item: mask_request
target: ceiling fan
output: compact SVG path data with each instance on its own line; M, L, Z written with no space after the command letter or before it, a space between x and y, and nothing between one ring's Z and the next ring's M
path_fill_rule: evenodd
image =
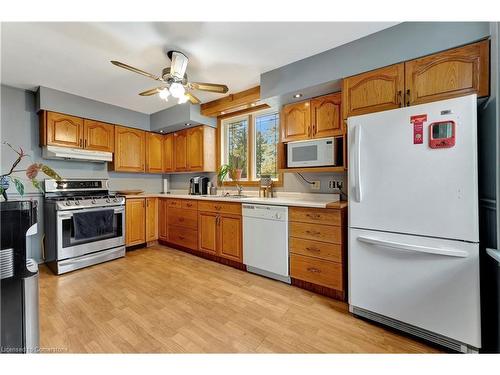
M186 55L178 51L169 51L167 54L171 61L171 66L163 69L161 76L157 76L121 62L112 60L111 63L117 66L153 79L162 83L161 86L139 93L142 96L158 95L167 102L170 95L178 100L179 105L189 100L192 104L198 104L202 102L199 99L187 90L198 90L223 94L228 92L228 88L226 85L209 83L189 82L186 72L189 59Z

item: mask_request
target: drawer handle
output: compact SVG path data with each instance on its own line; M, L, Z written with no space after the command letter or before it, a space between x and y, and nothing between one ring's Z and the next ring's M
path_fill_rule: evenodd
M313 267L309 267L308 269L307 267L307 271L314 273L321 273L321 270L318 269Z
M320 251L321 250L314 247L306 247L306 250L311 251L309 252L319 253Z
M192 207L192 204L191 203L187 203L187 207Z
M184 237L179 235L178 237L180 240L184 240L186 238Z
M314 236L320 235L321 233L316 231L306 230L306 233Z
M313 219L317 219L321 218L321 215L319 214L306 214L306 216Z
M222 208L222 206L219 206L217 205L213 207L217 210L221 210Z
M184 222L184 218L182 217L181 217L177 219L181 222Z

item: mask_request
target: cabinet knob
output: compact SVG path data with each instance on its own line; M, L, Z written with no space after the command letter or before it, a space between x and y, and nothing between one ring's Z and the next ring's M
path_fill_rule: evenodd
M318 269L313 267L309 267L308 269L307 267L307 271L314 273L319 273L322 271Z

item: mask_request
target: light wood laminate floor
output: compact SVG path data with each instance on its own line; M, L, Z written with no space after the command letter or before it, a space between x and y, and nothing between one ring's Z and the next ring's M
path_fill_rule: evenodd
M430 353L439 350L349 315L346 304L319 295L162 246L155 246L128 252L124 258L55 277L45 266L41 266L40 289L40 330L42 351L109 353L121 352L196 353L268 352L281 353Z

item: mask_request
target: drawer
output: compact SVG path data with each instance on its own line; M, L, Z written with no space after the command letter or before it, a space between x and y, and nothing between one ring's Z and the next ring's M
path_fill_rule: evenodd
M341 211L334 209L309 208L293 207L289 207L289 221L295 221L309 223L315 223L340 226L341 224Z
M167 204L170 209L170 207L175 208L181 208L182 206L182 200L180 199L168 199Z
M290 252L294 254L302 255L342 263L342 245L338 244L328 243L292 237L290 239L289 246Z
M197 210L198 208L198 202L195 200L182 200L181 205L181 206L183 209L192 210Z
M312 240L334 243L338 244L342 244L342 227L326 225L294 222L290 222L289 225L290 236L293 237Z
M168 213L168 224L173 225L180 226L193 229L197 229L198 225L198 218L197 211L193 210L189 210L173 207L175 208L169 208Z
M212 201L198 201L198 210L201 211L215 212L232 214L236 214L241 215L241 204L239 203L228 202Z
M343 291L343 277L342 264L301 255L291 254L290 261L290 271L291 277L297 279L305 281L341 291Z
M190 228L181 227L169 224L168 229L168 242L185 247L190 249L197 250L198 248L198 231Z

